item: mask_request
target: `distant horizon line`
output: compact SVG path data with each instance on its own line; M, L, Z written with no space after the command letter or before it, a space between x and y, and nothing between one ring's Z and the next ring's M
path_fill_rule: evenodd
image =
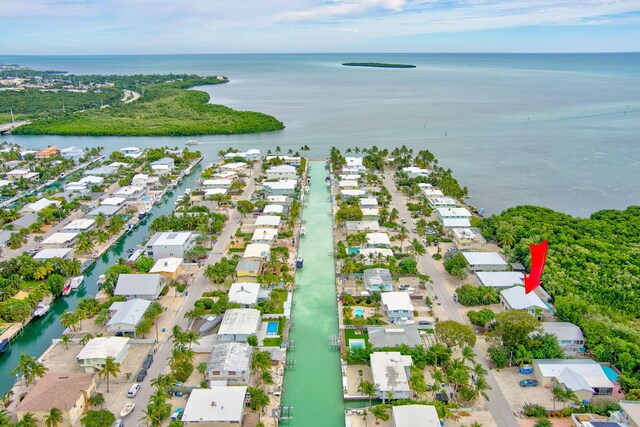
M512 52L249 52L227 53L120 53L98 54L77 54L71 53L65 54L61 53L51 54L34 53L22 54L10 54L0 53L0 56L32 57L35 56L63 57L76 56L182 56L195 56L252 55L517 55L592 55L615 54L639 54L640 51L589 51L579 52L575 51L557 52L517 52Z

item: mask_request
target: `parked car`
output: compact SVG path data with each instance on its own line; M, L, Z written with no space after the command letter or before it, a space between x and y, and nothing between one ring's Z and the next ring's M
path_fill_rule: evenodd
M136 378L137 383L138 382L142 382L145 378L147 374L147 369L144 369L144 368L140 370Z
M420 325L432 325L432 323L433 322L429 321L422 320L417 323Z
M184 411L184 408L177 408L172 414L170 418L172 420L178 420L181 418Z
M150 368L153 362L153 354L149 353L151 354L148 354L143 363L143 368L148 369Z
M122 419L116 419L112 426L113 427L124 427L124 423Z
M534 387L538 385L538 382L536 381L537 380L531 379L520 380L519 385L522 387Z

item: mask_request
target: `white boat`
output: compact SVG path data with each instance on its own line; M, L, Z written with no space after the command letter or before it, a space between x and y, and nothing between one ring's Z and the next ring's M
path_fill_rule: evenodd
M302 236L306 235L306 229L305 227L301 227L300 234Z
M48 312L50 308L50 306L45 304L44 301L40 300L33 313L34 316L38 317L42 316Z
M82 274L81 276L77 276L72 278L69 283L69 287L73 290L77 289L83 284L84 280L84 276Z
M196 140L187 140L185 144L188 145L197 145L198 143L198 141Z
M191 193L191 189L190 188L186 188L184 192L185 195L189 195Z
M305 192L308 193L310 189L310 187L309 186L305 186Z
M121 417L125 417L132 412L135 407L135 404L133 403L129 403L125 405L121 411L120 414Z
M98 286L101 286L104 282L106 280L106 276L105 274L101 274L98 278L97 283Z

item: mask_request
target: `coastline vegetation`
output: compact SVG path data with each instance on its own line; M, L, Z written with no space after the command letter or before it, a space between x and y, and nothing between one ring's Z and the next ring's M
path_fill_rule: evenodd
M344 66L361 67L389 68L416 68L416 65L410 64L396 64L390 63L368 62L349 62L341 64Z
M65 112L56 116L36 119L29 124L14 129L15 134L75 135L98 136L183 136L209 134L223 134L254 133L279 130L285 128L282 123L273 117L262 113L237 111L221 105L209 104L209 95L204 92L184 89L197 86L223 83L227 80L219 80L213 76L145 86L144 95L139 99L130 103L122 103L105 108L96 108L76 113Z

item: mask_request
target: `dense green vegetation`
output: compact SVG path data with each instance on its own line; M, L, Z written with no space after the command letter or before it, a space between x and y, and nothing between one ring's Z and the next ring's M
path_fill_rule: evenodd
M19 134L93 135L141 136L160 135L186 135L252 133L279 130L284 127L281 122L270 116L260 113L236 111L220 105L208 104L209 95L204 92L183 89L195 86L222 83L215 78L194 78L177 82L146 86L144 94L140 99L132 103L115 105L108 108L87 110L81 113L64 113L57 116L35 120L30 124L19 127L13 132Z
M388 68L416 68L416 66L411 64L397 64L389 63L367 62L350 62L341 64L344 66L365 67Z
M530 263L528 245L547 239L550 244L545 272L542 277L544 288L553 297L557 315L561 320L573 322L581 327L585 335L586 346L597 360L611 362L623 372L620 383L624 390L640 389L640 302L640 206L632 206L623 211L605 210L594 213L590 218L577 218L545 208L529 206L520 206L483 220L481 227L486 237L494 239L504 246L505 252L512 262Z

